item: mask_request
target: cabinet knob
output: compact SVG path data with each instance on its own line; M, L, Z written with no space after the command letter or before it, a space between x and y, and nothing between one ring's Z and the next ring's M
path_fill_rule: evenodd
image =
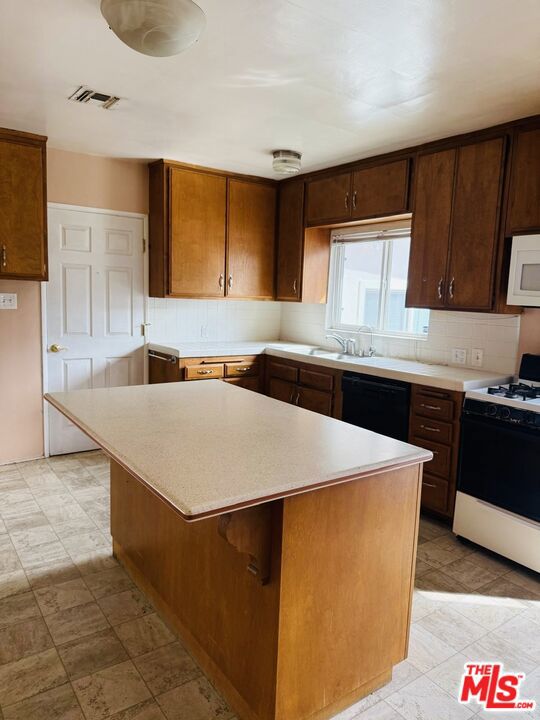
M454 297L455 278L453 276L452 278L449 285L449 295L452 300Z
M345 209L348 210L349 208L349 193L348 191L345 195Z
M219 285L220 289L223 289L224 285L224 276L222 272L219 277Z
M353 209L356 209L357 205L357 193L356 189L353 193L352 200L352 205Z
M292 287L293 287L293 291L296 295L297 291L297 281L298 280L294 279Z
M228 287L231 288L233 287L233 277L231 273L228 278Z

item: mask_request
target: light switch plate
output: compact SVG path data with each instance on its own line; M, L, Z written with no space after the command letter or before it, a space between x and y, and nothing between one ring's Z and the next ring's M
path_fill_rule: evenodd
M483 367L483 349L477 348L473 348L471 352L471 365L475 367Z
M13 310L17 309L17 293L0 293L0 310Z
M467 349L453 348L452 351L452 363L456 364L460 364L462 365L466 364L467 358Z

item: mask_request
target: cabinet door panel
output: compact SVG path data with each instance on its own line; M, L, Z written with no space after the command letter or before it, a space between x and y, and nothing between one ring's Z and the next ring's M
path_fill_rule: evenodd
M291 403L295 400L298 391L298 387L296 384L274 378L271 378L268 386L268 396L270 397L284 402Z
M540 231L540 128L515 134L509 194L508 217L506 226L508 235L518 232Z
M315 225L343 219L349 219L351 211L351 173L346 173L307 182L306 220L307 224Z
M280 188L279 195L278 251L277 286L277 300L283 300L296 301L301 299L302 261L304 231L303 218L304 184L302 180L284 183Z
M415 195L406 301L406 307L442 308L445 304L444 285L447 265L452 204L456 149L443 151L419 156L416 167Z
M276 190L273 186L247 181L229 180L228 242L227 259L227 295L232 298L245 298L272 299L274 294L275 219L276 215Z
M46 279L46 242L44 172L44 150L40 147L27 144L8 141L0 141L0 248L4 246L3 260L0 264L0 277L24 277L40 279Z
M352 218L356 219L387 216L408 212L407 211L409 164L408 160L402 160L369 168L359 169L353 174L352 201Z
M188 297L224 297L226 207L226 178L177 168L170 169L170 285L169 290L171 294Z
M332 412L332 399L333 397L331 392L325 392L313 389L303 387L299 389L298 399L296 403L299 407L324 415L331 416Z
M504 138L491 140L461 147L458 152L457 169L453 203L450 262L448 276L447 306L463 309L491 309L493 301L494 268L499 226L499 211L504 152Z

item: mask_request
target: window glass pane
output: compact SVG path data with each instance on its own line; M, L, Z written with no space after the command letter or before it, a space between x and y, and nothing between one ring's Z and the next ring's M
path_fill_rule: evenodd
M390 241L391 255L390 259L384 330L392 332L403 333L427 334L429 322L429 310L406 309L405 304L410 248L410 238L400 238Z
M383 262L383 241L369 241L356 243L347 243L344 248L344 259L341 310L339 320L341 324L359 326L364 324L377 325L380 305L381 277Z

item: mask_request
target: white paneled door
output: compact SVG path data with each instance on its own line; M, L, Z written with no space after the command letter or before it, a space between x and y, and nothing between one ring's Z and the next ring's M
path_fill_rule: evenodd
M48 215L49 262L49 281L46 285L46 300L47 386L49 392L141 384L144 380L144 257L143 253L144 219L140 217L78 209L49 206ZM85 435L48 404L49 422L49 451L51 455L82 451L96 447Z

